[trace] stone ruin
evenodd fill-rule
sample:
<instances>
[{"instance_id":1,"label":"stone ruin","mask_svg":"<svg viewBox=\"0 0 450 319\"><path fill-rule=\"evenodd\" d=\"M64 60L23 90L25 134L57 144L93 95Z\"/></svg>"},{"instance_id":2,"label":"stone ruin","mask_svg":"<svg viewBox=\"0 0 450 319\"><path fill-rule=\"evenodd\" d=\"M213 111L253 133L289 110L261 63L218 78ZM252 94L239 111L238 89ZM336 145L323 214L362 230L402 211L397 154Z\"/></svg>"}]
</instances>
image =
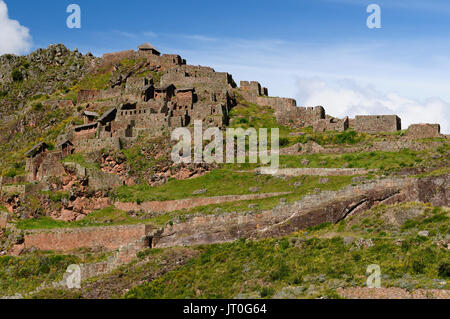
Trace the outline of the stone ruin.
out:
<instances>
[{"instance_id":1,"label":"stone ruin","mask_svg":"<svg viewBox=\"0 0 450 319\"><path fill-rule=\"evenodd\" d=\"M289 125L299 127L313 126L316 121L323 119L325 119L325 110L322 106L312 107L298 107L295 99L288 98L272 97L268 97L268 89L263 87L257 82L240 81L239 93L249 102L263 106L269 106L274 110L274 114L277 120L277 122L283 125Z\"/></svg>"},{"instance_id":2,"label":"stone ruin","mask_svg":"<svg viewBox=\"0 0 450 319\"><path fill-rule=\"evenodd\" d=\"M438 124L411 124L406 132L406 136L412 138L418 139L421 138L433 138L440 137L442 136L440 132L440 125Z\"/></svg>"},{"instance_id":3,"label":"stone ruin","mask_svg":"<svg viewBox=\"0 0 450 319\"><path fill-rule=\"evenodd\" d=\"M153 83L153 79L131 73L123 74L112 80L111 88L104 90L79 90L77 97L77 106L87 105L82 114L84 120L82 125L69 127L64 135L58 136L56 150L49 152L46 143L40 143L27 153L27 177L29 181L40 180L45 176L58 175L63 168L59 163L62 158L75 152L92 152L104 149L118 149L129 144L141 134L155 137L179 127L187 127L195 120L201 120L205 126L224 127L229 124L229 111L236 105L235 92L250 102L262 106L270 106L279 124L298 128L312 126L316 132L335 131L342 132L352 127L357 131L371 134L401 130L401 119L395 115L361 115L352 120L347 117L340 119L328 116L322 106L310 107L298 107L296 101L290 98L270 97L267 89L255 81L241 81L238 88L230 74L216 71L209 67L187 65L185 60L177 55L162 54L155 48L147 43L140 46L138 51L131 50L107 54L101 58L101 65L111 67L124 59L140 59L145 61L147 67L154 71L163 72L159 83ZM406 136L417 138L441 136L439 125L434 124L411 125ZM102 115L89 109L107 109Z\"/></svg>"},{"instance_id":4,"label":"stone ruin","mask_svg":"<svg viewBox=\"0 0 450 319\"><path fill-rule=\"evenodd\" d=\"M394 115L359 115L355 117L355 131L360 132L374 134L382 132L395 132L401 130L401 120L398 116Z\"/></svg>"}]
</instances>

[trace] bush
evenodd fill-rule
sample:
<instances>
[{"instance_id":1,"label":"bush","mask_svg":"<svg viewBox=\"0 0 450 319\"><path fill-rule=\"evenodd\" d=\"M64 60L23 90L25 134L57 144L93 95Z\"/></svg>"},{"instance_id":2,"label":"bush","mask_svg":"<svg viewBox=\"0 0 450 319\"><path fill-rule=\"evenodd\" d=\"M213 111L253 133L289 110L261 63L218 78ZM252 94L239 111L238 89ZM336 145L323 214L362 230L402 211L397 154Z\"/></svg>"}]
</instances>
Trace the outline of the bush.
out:
<instances>
[{"instance_id":1,"label":"bush","mask_svg":"<svg viewBox=\"0 0 450 319\"><path fill-rule=\"evenodd\" d=\"M44 108L43 107L42 103L37 103L33 105L33 110L36 111L40 111Z\"/></svg>"},{"instance_id":2,"label":"bush","mask_svg":"<svg viewBox=\"0 0 450 319\"><path fill-rule=\"evenodd\" d=\"M443 263L439 266L438 275L439 273L439 277L446 278L450 278L450 263L446 262L447 263Z\"/></svg>"},{"instance_id":3,"label":"bush","mask_svg":"<svg viewBox=\"0 0 450 319\"><path fill-rule=\"evenodd\" d=\"M289 143L289 139L287 138L282 138L284 137L280 138L279 139L279 146L283 147L288 145Z\"/></svg>"},{"instance_id":4,"label":"bush","mask_svg":"<svg viewBox=\"0 0 450 319\"><path fill-rule=\"evenodd\" d=\"M261 297L264 298L269 298L273 296L275 292L274 288L270 287L263 287L260 293Z\"/></svg>"},{"instance_id":5,"label":"bush","mask_svg":"<svg viewBox=\"0 0 450 319\"><path fill-rule=\"evenodd\" d=\"M23 75L21 71L17 69L13 70L13 71L11 75L14 82L19 82L23 80Z\"/></svg>"},{"instance_id":6,"label":"bush","mask_svg":"<svg viewBox=\"0 0 450 319\"><path fill-rule=\"evenodd\" d=\"M425 264L423 262L416 260L414 260L412 264L412 268L413 272L417 273L418 274L423 274L425 269Z\"/></svg>"},{"instance_id":7,"label":"bush","mask_svg":"<svg viewBox=\"0 0 450 319\"><path fill-rule=\"evenodd\" d=\"M270 273L270 279L272 282L282 280L289 276L290 269L289 268L286 264L282 263L281 262L278 266L278 269Z\"/></svg>"}]
</instances>

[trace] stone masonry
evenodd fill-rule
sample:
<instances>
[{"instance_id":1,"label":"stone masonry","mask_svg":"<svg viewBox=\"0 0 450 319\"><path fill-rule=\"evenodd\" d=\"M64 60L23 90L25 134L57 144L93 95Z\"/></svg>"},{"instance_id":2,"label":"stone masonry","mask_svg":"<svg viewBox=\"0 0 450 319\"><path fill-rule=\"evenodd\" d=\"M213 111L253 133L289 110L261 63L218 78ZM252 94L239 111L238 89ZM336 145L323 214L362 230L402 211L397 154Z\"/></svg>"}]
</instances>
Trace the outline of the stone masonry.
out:
<instances>
[{"instance_id":1,"label":"stone masonry","mask_svg":"<svg viewBox=\"0 0 450 319\"><path fill-rule=\"evenodd\" d=\"M401 120L398 116L394 115L360 115L355 117L355 127L356 131L364 133L368 133L373 134L383 132L395 132L401 130Z\"/></svg>"},{"instance_id":2,"label":"stone masonry","mask_svg":"<svg viewBox=\"0 0 450 319\"><path fill-rule=\"evenodd\" d=\"M151 247L151 239L152 227L144 225L130 225L128 226L94 227L90 228L59 229L53 230L41 230L31 231L25 235L25 247L39 249L39 250L70 251L85 247L95 248L95 247L113 250L118 249L128 243L132 243L148 237L148 247Z\"/></svg>"},{"instance_id":3,"label":"stone masonry","mask_svg":"<svg viewBox=\"0 0 450 319\"><path fill-rule=\"evenodd\" d=\"M406 136L413 139L428 138L441 137L440 130L440 125L438 124L411 124L406 132Z\"/></svg>"}]
</instances>

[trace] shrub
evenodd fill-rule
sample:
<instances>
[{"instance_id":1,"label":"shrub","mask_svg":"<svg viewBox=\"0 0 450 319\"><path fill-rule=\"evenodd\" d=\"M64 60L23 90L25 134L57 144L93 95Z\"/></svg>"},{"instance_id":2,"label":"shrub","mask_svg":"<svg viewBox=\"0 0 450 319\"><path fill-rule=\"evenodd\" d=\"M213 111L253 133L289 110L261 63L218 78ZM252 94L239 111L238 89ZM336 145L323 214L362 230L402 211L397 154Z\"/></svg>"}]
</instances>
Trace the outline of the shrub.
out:
<instances>
[{"instance_id":1,"label":"shrub","mask_svg":"<svg viewBox=\"0 0 450 319\"><path fill-rule=\"evenodd\" d=\"M416 260L414 260L412 264L412 270L416 273L420 274L424 273L425 268L425 264L423 262Z\"/></svg>"},{"instance_id":2,"label":"shrub","mask_svg":"<svg viewBox=\"0 0 450 319\"><path fill-rule=\"evenodd\" d=\"M19 82L23 80L23 75L21 71L17 69L16 69L14 70L13 70L11 75L14 82Z\"/></svg>"},{"instance_id":3,"label":"shrub","mask_svg":"<svg viewBox=\"0 0 450 319\"><path fill-rule=\"evenodd\" d=\"M440 265L438 271L439 277L446 278L450 278L450 263L446 262Z\"/></svg>"},{"instance_id":4,"label":"shrub","mask_svg":"<svg viewBox=\"0 0 450 319\"><path fill-rule=\"evenodd\" d=\"M287 146L289 143L289 139L287 138L283 138L283 137L279 139L279 145L282 147Z\"/></svg>"},{"instance_id":5,"label":"shrub","mask_svg":"<svg viewBox=\"0 0 450 319\"><path fill-rule=\"evenodd\" d=\"M273 296L275 292L274 288L270 287L263 287L260 292L261 297L264 298L269 298Z\"/></svg>"},{"instance_id":6,"label":"shrub","mask_svg":"<svg viewBox=\"0 0 450 319\"><path fill-rule=\"evenodd\" d=\"M282 263L281 262L278 266L278 269L270 273L270 279L272 282L282 280L289 276L290 269L289 268L286 264Z\"/></svg>"},{"instance_id":7,"label":"shrub","mask_svg":"<svg viewBox=\"0 0 450 319\"><path fill-rule=\"evenodd\" d=\"M36 111L40 111L44 108L43 107L42 103L37 103L33 105L33 110Z\"/></svg>"}]
</instances>

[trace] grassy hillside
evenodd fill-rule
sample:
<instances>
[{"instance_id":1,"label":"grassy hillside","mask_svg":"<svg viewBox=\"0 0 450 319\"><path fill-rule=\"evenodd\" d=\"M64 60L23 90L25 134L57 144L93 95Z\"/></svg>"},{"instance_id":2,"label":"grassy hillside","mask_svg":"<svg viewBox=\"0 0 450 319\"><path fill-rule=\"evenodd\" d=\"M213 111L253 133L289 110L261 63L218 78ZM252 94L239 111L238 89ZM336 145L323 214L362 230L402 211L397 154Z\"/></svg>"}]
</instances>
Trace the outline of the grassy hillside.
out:
<instances>
[{"instance_id":1,"label":"grassy hillside","mask_svg":"<svg viewBox=\"0 0 450 319\"><path fill-rule=\"evenodd\" d=\"M171 264L170 257L182 248L154 249L141 252L134 263L122 267L111 274L97 277L84 284L81 290L73 291L51 289L43 291L35 296L49 298L85 298L90 296L89 291L98 291L112 284L111 280L121 274L127 290L132 287L128 292L115 290L116 297L135 298L313 298L321 297L340 298L336 291L338 287L363 287L367 279L366 269L369 264L377 264L381 266L383 287L398 287L410 290L421 288L428 289L450 289L450 256L441 239L450 236L450 211L424 204L409 203L400 205L377 207L357 217L336 225L324 224L281 238L256 241L242 240L230 243L184 248L193 252L185 263L169 271L143 279L144 273L153 272L155 263ZM428 231L428 236L418 235L419 231ZM155 261L141 263L146 257Z\"/></svg>"}]
</instances>

